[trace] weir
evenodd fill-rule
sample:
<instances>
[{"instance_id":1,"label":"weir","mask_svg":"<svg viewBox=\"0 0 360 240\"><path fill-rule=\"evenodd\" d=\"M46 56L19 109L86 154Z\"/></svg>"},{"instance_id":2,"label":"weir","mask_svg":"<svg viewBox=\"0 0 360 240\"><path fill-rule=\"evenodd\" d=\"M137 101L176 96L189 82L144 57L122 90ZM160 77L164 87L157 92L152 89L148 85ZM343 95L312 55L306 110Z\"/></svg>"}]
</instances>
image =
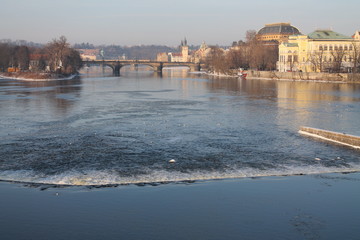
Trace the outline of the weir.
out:
<instances>
[{"instance_id":1,"label":"weir","mask_svg":"<svg viewBox=\"0 0 360 240\"><path fill-rule=\"evenodd\" d=\"M352 148L360 149L360 137L343 133L341 133L330 131L315 128L305 127L301 127L299 131L299 133L305 135L324 140L330 142L341 144L347 146L354 147Z\"/></svg>"}]
</instances>

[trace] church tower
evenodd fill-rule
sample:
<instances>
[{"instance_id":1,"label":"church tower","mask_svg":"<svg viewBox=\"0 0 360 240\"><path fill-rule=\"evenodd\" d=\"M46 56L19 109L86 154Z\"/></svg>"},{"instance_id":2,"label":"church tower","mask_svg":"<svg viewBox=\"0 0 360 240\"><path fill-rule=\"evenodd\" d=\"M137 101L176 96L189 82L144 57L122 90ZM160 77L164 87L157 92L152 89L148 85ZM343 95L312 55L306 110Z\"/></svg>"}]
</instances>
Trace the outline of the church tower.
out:
<instances>
[{"instance_id":1,"label":"church tower","mask_svg":"<svg viewBox=\"0 0 360 240\"><path fill-rule=\"evenodd\" d=\"M188 48L186 37L183 42L182 40L181 43L181 48L182 58L183 62L188 62L189 58L189 46Z\"/></svg>"}]
</instances>

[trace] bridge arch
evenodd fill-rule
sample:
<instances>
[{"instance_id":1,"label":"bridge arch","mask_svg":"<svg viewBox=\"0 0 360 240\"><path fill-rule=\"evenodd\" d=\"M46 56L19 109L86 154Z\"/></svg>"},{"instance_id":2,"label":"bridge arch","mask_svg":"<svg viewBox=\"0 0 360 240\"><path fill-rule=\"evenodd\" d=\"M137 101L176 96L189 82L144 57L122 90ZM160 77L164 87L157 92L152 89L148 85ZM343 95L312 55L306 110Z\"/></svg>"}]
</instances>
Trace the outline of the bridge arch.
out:
<instances>
[{"instance_id":1,"label":"bridge arch","mask_svg":"<svg viewBox=\"0 0 360 240\"><path fill-rule=\"evenodd\" d=\"M150 66L157 72L162 72L163 67L168 67L185 66L190 68L190 71L199 71L200 69L200 64L198 63L186 62L164 62L145 60L93 60L91 61L83 61L84 64L96 64L108 66L112 68L114 76L115 75L120 75L120 69L124 66L137 64Z\"/></svg>"}]
</instances>

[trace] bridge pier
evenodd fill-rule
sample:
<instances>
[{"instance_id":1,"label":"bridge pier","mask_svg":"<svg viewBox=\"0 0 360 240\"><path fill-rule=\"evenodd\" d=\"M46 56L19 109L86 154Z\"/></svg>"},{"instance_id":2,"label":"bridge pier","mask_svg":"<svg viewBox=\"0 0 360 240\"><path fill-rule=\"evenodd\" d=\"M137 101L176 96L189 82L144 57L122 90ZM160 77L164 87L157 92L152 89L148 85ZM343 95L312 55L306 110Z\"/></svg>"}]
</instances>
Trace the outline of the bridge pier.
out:
<instances>
[{"instance_id":1,"label":"bridge pier","mask_svg":"<svg viewBox=\"0 0 360 240\"><path fill-rule=\"evenodd\" d=\"M161 62L155 65L154 63L153 67L155 72L161 73L163 68L163 63Z\"/></svg>"},{"instance_id":2,"label":"bridge pier","mask_svg":"<svg viewBox=\"0 0 360 240\"><path fill-rule=\"evenodd\" d=\"M190 71L193 72L199 72L201 69L200 63L195 64L190 66Z\"/></svg>"},{"instance_id":3,"label":"bridge pier","mask_svg":"<svg viewBox=\"0 0 360 240\"><path fill-rule=\"evenodd\" d=\"M117 64L113 66L113 75L116 76L120 76L120 70L122 66L119 64Z\"/></svg>"}]
</instances>

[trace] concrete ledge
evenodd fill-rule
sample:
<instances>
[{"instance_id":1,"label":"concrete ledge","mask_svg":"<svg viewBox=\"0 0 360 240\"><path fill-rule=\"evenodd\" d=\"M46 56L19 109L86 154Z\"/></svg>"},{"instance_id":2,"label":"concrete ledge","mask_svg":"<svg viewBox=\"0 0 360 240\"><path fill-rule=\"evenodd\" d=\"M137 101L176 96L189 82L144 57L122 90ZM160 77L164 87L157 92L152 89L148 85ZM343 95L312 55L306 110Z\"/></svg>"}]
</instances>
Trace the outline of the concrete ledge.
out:
<instances>
[{"instance_id":1,"label":"concrete ledge","mask_svg":"<svg viewBox=\"0 0 360 240\"><path fill-rule=\"evenodd\" d=\"M341 133L329 131L313 128L307 127L301 127L298 133L316 138L322 139L326 141L332 142L348 146L358 149L360 149L360 137L343 133Z\"/></svg>"}]
</instances>

